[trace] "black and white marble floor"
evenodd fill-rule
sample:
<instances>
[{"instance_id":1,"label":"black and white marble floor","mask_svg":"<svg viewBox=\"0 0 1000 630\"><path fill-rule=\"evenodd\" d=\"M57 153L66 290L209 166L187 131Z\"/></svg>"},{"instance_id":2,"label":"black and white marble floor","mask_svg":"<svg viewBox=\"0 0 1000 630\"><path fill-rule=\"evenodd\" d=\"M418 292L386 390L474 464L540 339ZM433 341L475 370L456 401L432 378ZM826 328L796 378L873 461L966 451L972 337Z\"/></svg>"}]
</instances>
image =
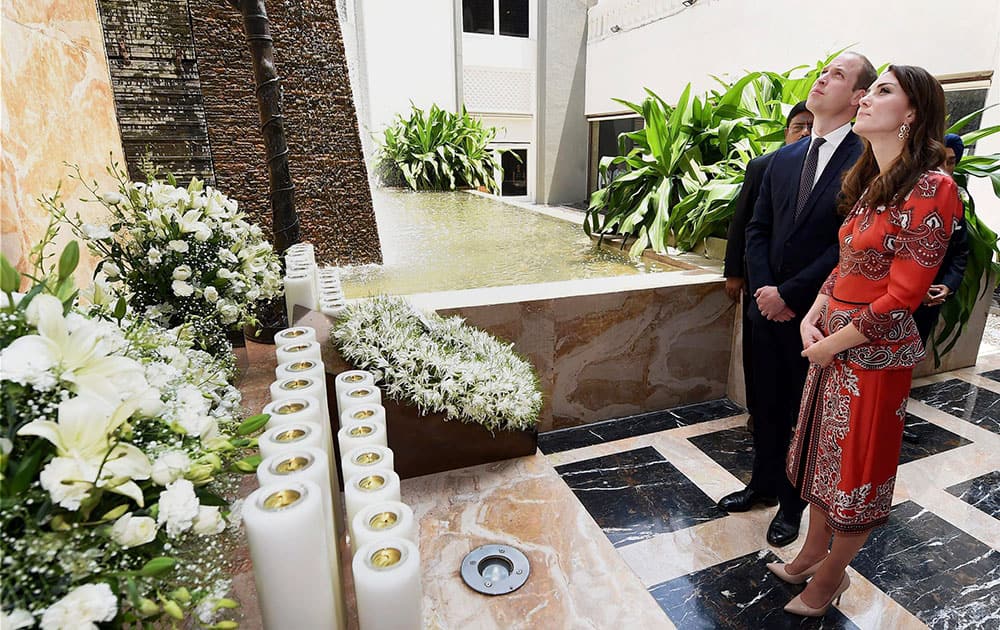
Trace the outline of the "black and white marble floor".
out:
<instances>
[{"instance_id":1,"label":"black and white marble floor","mask_svg":"<svg viewBox=\"0 0 1000 630\"><path fill-rule=\"evenodd\" d=\"M707 628L1000 628L1000 353L981 357L978 366L915 381L908 407L907 429L914 439L904 442L890 522L875 532L850 569L852 585L839 606L823 619L810 620L788 615L780 608L802 588L777 581L765 568L766 561L792 559L803 541L806 519L798 542L783 548L770 548L763 536L776 507L729 515L714 506L718 498L743 487L749 477L753 451L743 410L726 399L539 435L540 450L664 612L663 627Z\"/></svg>"}]
</instances>

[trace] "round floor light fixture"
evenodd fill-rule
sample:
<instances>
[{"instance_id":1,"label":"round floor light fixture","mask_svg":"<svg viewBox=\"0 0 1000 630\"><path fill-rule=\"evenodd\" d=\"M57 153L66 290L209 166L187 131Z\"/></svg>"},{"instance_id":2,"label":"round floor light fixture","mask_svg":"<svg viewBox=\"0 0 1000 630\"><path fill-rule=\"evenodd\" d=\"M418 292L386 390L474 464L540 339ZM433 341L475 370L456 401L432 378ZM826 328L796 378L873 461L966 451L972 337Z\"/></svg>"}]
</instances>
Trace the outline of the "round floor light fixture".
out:
<instances>
[{"instance_id":1,"label":"round floor light fixture","mask_svg":"<svg viewBox=\"0 0 1000 630\"><path fill-rule=\"evenodd\" d=\"M479 547L466 555L462 562L461 573L463 579L470 588L486 595L502 595L515 591L525 583L530 573L530 564L527 557L519 550L507 545L491 544Z\"/></svg>"}]
</instances>

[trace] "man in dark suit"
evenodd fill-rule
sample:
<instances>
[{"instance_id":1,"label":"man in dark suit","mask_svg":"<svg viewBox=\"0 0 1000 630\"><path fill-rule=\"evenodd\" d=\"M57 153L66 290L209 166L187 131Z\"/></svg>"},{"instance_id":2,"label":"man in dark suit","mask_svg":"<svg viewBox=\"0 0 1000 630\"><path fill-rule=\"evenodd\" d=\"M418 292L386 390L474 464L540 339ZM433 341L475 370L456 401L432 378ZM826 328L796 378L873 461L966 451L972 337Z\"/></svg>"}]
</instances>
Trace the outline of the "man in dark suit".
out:
<instances>
[{"instance_id":1,"label":"man in dark suit","mask_svg":"<svg viewBox=\"0 0 1000 630\"><path fill-rule=\"evenodd\" d=\"M850 129L858 104L877 75L871 63L861 54L849 52L840 55L824 68L808 95L807 106L814 116L812 136L776 151L764 175L753 216L747 227L747 263L750 293L755 297L750 309L752 345L759 350L753 354L754 406L754 464L751 482L744 490L728 495L718 505L729 512L747 511L757 504L773 504L776 498L780 506L766 533L769 544L783 546L797 539L804 502L784 473L791 431L797 417L808 363L801 355L802 347L798 326L838 259L838 230L842 220L836 210L843 173L853 165L861 153L861 141Z\"/></svg>"},{"instance_id":2,"label":"man in dark suit","mask_svg":"<svg viewBox=\"0 0 1000 630\"><path fill-rule=\"evenodd\" d=\"M746 398L751 420L753 416L752 381L752 337L749 319L749 308L752 297L746 292L745 245L746 227L757 199L764 173L775 152L771 152L753 159L747 164L744 180L729 227L723 274L726 279L725 290L731 299L738 302L742 299L743 322L742 327L742 357ZM792 107L787 116L783 144L788 145L810 135L814 117L806 107L806 101L801 101Z\"/></svg>"}]
</instances>

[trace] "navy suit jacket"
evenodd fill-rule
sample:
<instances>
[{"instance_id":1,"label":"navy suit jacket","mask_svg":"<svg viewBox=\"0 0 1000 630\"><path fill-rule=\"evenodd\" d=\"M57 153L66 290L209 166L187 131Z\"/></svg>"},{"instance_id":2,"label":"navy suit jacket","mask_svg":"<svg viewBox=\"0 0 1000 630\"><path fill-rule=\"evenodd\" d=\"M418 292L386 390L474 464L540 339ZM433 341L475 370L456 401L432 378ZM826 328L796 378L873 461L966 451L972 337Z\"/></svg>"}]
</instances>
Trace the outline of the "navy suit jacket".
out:
<instances>
[{"instance_id":1,"label":"navy suit jacket","mask_svg":"<svg viewBox=\"0 0 1000 630\"><path fill-rule=\"evenodd\" d=\"M801 173L811 139L808 137L778 150L765 173L752 218L747 227L747 261L749 289L751 295L762 286L775 286L788 307L799 317L804 316L814 301L823 283L838 262L839 254L838 232L843 220L836 208L844 172L852 166L861 154L862 146L858 136L851 131L839 145L812 190L798 220L794 220L794 211Z\"/></svg>"},{"instance_id":2,"label":"navy suit jacket","mask_svg":"<svg viewBox=\"0 0 1000 630\"><path fill-rule=\"evenodd\" d=\"M727 278L734 277L745 278L746 227L753 214L755 204L759 194L764 174L775 154L771 152L748 161L745 171L745 176L727 234L727 246L725 255L723 276Z\"/></svg>"}]
</instances>

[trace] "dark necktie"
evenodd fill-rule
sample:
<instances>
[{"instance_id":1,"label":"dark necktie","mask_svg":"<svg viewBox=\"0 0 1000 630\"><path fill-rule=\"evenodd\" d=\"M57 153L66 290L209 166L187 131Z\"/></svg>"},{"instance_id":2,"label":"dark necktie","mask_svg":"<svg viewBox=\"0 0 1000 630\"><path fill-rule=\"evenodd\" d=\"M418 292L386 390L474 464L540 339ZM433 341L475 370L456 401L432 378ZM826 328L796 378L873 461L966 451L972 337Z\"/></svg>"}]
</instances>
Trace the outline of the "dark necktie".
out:
<instances>
[{"instance_id":1,"label":"dark necktie","mask_svg":"<svg viewBox=\"0 0 1000 630\"><path fill-rule=\"evenodd\" d=\"M812 189L817 169L819 148L826 140L821 137L817 137L812 142L808 151L801 175L800 182L794 216L794 220L798 220L800 214L805 206Z\"/></svg>"}]
</instances>

